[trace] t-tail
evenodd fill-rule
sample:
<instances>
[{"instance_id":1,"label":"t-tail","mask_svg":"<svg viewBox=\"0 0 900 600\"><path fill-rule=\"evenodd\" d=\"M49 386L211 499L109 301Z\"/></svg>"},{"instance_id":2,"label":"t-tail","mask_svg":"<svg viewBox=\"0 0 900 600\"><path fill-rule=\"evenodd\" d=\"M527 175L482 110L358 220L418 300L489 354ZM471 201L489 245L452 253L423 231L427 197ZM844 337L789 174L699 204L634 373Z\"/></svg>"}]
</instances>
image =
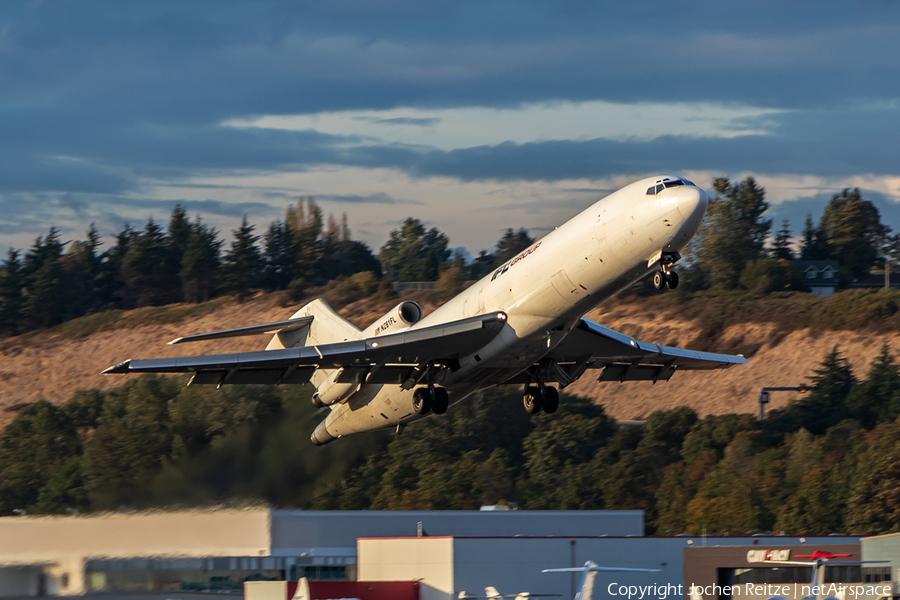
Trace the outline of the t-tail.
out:
<instances>
[{"instance_id":1,"label":"t-tail","mask_svg":"<svg viewBox=\"0 0 900 600\"><path fill-rule=\"evenodd\" d=\"M825 590L825 567L830 566L839 566L858 565L876 563L885 563L890 561L879 560L857 561L835 561L828 559L831 557L848 555L831 555L825 552L815 551L813 560L809 561L766 561L765 565L782 566L793 566L812 567L812 572L810 584L810 591L817 591ZM823 593L817 593L804 596L801 600L840 600L833 596L828 596ZM779 599L784 600L782 596L773 596L767 600Z\"/></svg>"},{"instance_id":2,"label":"t-tail","mask_svg":"<svg viewBox=\"0 0 900 600\"><path fill-rule=\"evenodd\" d=\"M597 572L659 572L659 569L628 568L622 567L602 567L591 561L587 561L583 567L548 569L543 570L544 573L553 572L583 572L582 581L579 590L575 595L574 600L593 600L594 596L594 585Z\"/></svg>"}]
</instances>

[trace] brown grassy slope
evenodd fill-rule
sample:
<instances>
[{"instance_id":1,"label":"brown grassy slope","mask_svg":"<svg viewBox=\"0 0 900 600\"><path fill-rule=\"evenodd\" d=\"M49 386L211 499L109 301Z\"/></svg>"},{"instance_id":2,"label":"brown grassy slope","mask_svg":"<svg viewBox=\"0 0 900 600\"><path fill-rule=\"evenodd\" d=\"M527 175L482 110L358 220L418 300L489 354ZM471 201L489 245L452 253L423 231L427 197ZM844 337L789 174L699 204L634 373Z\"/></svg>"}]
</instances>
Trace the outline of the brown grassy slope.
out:
<instances>
[{"instance_id":1,"label":"brown grassy slope","mask_svg":"<svg viewBox=\"0 0 900 600\"><path fill-rule=\"evenodd\" d=\"M165 345L175 337L284 319L290 316L300 305L284 305L283 296L267 295L242 303L219 301L203 306L124 312L115 316L124 329L111 322L88 334L87 328L65 327L5 340L0 346L0 427L5 426L16 414L8 408L44 398L57 404L68 400L77 389L109 390L123 384L128 376L99 374L104 369L125 359L260 350L268 343L264 335L174 346ZM597 383L590 371L565 391L597 399L618 420L642 419L655 410L691 405L700 415L757 411L757 389L764 385L793 385L805 381L832 347L839 344L859 377L864 375L885 338L895 348L900 348L900 334L893 329L882 334L865 331L825 331L802 329L787 333L774 324L747 322L717 329L712 347L750 354L750 365L709 373L676 373L670 382ZM587 317L645 341L684 346L701 345L703 349L714 349L702 339L703 328L697 319L680 318L677 307L648 311L645 302L595 310ZM342 308L341 313L360 326L367 326L399 300L374 305L367 301L359 301ZM790 394L773 394L771 408L784 406ZM415 298L429 311L435 307L426 295Z\"/></svg>"}]
</instances>

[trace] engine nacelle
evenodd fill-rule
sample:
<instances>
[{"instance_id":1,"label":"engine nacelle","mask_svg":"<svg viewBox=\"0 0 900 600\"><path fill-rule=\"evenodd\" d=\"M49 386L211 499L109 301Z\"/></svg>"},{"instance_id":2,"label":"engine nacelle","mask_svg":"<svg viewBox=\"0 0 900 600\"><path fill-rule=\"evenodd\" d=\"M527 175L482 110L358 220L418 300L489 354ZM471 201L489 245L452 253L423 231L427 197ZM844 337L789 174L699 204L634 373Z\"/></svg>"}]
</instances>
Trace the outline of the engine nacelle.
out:
<instances>
[{"instance_id":1,"label":"engine nacelle","mask_svg":"<svg viewBox=\"0 0 900 600\"><path fill-rule=\"evenodd\" d=\"M378 319L361 334L361 338L365 338L391 333L405 329L416 323L422 318L423 310L419 304L413 301L404 301L397 305L382 317Z\"/></svg>"},{"instance_id":2,"label":"engine nacelle","mask_svg":"<svg viewBox=\"0 0 900 600\"><path fill-rule=\"evenodd\" d=\"M312 397L312 401L315 406L320 407L329 406L340 402L346 399L358 390L360 386L359 382L341 383L337 381L344 369L335 369L317 388Z\"/></svg>"}]
</instances>

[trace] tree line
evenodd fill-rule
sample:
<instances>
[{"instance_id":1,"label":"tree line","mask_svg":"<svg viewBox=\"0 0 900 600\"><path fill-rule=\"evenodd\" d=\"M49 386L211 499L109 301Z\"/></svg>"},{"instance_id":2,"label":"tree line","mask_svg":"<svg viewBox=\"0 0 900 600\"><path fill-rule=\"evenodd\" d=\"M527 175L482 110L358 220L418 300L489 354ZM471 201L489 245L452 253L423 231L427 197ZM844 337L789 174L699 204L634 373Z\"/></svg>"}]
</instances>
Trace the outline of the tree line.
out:
<instances>
[{"instance_id":1,"label":"tree line","mask_svg":"<svg viewBox=\"0 0 900 600\"><path fill-rule=\"evenodd\" d=\"M226 293L242 298L257 290L288 290L294 299L300 299L307 288L365 273L351 283L368 294L395 281L436 281L444 294L458 293L466 281L480 278L534 242L526 230L508 229L490 252L483 250L471 260L462 252L452 250L447 235L411 217L393 231L376 256L366 244L352 239L346 213L339 222L332 214L326 218L311 196L288 208L284 219L274 220L260 236L245 217L227 242L198 216L192 222L182 206L175 206L166 228L150 219L140 231L126 225L105 251L98 231L92 224L84 241L62 241L58 229L52 228L26 251L10 249L0 265L0 333L13 334L54 325L69 319L99 311L181 302L201 302ZM817 225L810 214L796 249L788 221L773 235L764 189L751 176L739 183L717 178L704 225L696 236L681 271L682 290L688 292L709 289L750 291L758 294L805 289L805 280L790 261L796 258L837 260L841 286L864 275L883 258L900 259L900 236L881 223L878 209L855 189L836 193L825 207ZM650 285L645 280L637 289L650 294Z\"/></svg>"},{"instance_id":2,"label":"tree line","mask_svg":"<svg viewBox=\"0 0 900 600\"><path fill-rule=\"evenodd\" d=\"M879 211L870 201L864 199L859 189L845 189L834 195L826 205L817 225L810 214L807 218L804 229L795 250L789 221L784 220L780 229L772 233L772 220L764 218L769 205L765 198L765 190L750 176L743 181L734 184L726 178L716 178L712 184L716 194L710 201L705 223L693 242L694 260L682 279L689 289L741 289L758 293L805 290L804 278L789 262L795 259L810 260L836 260L839 266L839 284L844 288L853 280L863 276L882 259L900 260L900 234L892 234L890 228L881 223Z\"/></svg>"},{"instance_id":3,"label":"tree line","mask_svg":"<svg viewBox=\"0 0 900 600\"><path fill-rule=\"evenodd\" d=\"M557 414L531 416L522 411L520 390L509 386L482 391L439 418L425 419L398 436L385 432L355 436L321 448L312 448L307 437L321 418L309 402L309 386L229 386L217 392L212 386L184 387L182 378L142 376L111 392L81 391L61 407L43 401L24 407L0 437L0 514L72 513L107 509L248 502L321 509L476 509L484 504L515 502L523 509L644 509L648 534L706 533L739 535L762 532L801 534L900 532L900 371L886 345L864 378L858 380L837 348L826 356L810 382L810 391L761 422L751 415L727 414L700 419L689 407L654 412L641 427L620 427L590 400L565 395Z\"/></svg>"},{"instance_id":4,"label":"tree line","mask_svg":"<svg viewBox=\"0 0 900 600\"><path fill-rule=\"evenodd\" d=\"M161 305L178 302L200 303L222 294L232 294L242 298L257 290L287 290L298 300L309 287L363 273L375 283L393 281L436 281L444 271L451 287L459 287L464 280L479 277L534 242L524 230L507 230L492 254L485 251L468 263L461 254L451 254L448 237L435 228L428 229L417 219L409 218L393 232L376 257L366 244L352 239L346 213L339 224L332 214L326 218L311 196L288 208L284 219L273 221L261 236L245 216L227 244L215 229L197 217L192 222L182 205L175 206L166 228L150 219L140 231L126 224L105 251L98 230L92 224L84 241L63 241L56 227L37 239L26 252L11 248L0 265L0 333L12 334L52 326L73 318L106 310Z\"/></svg>"}]
</instances>

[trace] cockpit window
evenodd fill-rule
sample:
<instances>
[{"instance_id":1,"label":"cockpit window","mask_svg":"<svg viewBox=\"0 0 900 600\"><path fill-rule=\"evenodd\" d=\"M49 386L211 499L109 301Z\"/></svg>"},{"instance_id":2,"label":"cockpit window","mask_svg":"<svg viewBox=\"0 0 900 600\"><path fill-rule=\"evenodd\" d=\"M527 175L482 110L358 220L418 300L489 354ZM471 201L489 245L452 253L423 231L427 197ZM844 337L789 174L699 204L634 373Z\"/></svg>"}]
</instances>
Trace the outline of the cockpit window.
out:
<instances>
[{"instance_id":1,"label":"cockpit window","mask_svg":"<svg viewBox=\"0 0 900 600\"><path fill-rule=\"evenodd\" d=\"M653 195L657 194L664 189L679 186L688 185L696 187L694 183L686 179L679 179L671 180L666 178L655 186L648 188L646 194L649 195Z\"/></svg>"}]
</instances>

